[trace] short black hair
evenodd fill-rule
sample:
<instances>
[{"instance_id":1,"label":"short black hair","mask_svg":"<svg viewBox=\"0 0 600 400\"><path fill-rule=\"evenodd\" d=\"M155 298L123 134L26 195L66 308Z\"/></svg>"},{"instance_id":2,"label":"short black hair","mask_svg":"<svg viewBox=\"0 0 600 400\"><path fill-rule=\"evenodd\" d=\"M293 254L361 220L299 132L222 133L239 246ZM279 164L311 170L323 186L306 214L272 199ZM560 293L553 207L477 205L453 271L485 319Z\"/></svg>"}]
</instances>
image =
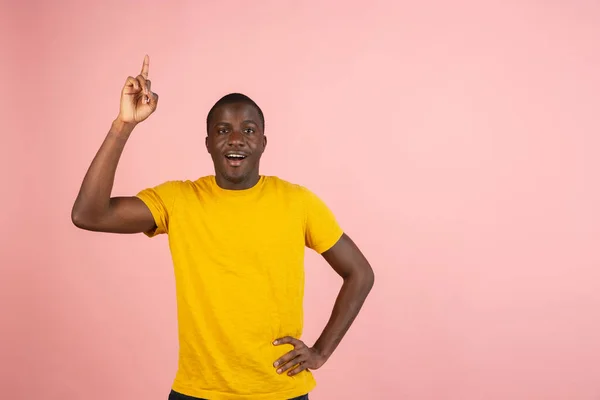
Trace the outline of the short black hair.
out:
<instances>
[{"instance_id":1,"label":"short black hair","mask_svg":"<svg viewBox=\"0 0 600 400\"><path fill-rule=\"evenodd\" d=\"M206 121L207 125L207 134L210 130L209 121L213 116L214 113L217 108L223 105L230 104L241 103L245 103L251 105L257 109L262 127L264 132L265 126L265 120L264 115L260 107L249 97L241 93L231 93L224 96L216 102L213 106L209 111L207 115Z\"/></svg>"}]
</instances>

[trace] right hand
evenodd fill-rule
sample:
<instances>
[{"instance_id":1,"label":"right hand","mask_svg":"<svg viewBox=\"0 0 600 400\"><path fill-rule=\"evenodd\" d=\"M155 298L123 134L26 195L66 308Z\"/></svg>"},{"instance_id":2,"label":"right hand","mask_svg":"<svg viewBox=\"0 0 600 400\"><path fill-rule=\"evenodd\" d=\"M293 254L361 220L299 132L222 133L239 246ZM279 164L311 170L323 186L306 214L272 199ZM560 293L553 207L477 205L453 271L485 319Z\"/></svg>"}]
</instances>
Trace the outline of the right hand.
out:
<instances>
[{"instance_id":1,"label":"right hand","mask_svg":"<svg viewBox=\"0 0 600 400\"><path fill-rule=\"evenodd\" d=\"M151 91L151 83L148 78L149 64L149 58L146 54L143 64L141 72L136 78L129 76L121 92L120 107L119 115L117 119L122 122L136 124L143 121L151 115L157 109L158 95Z\"/></svg>"}]
</instances>

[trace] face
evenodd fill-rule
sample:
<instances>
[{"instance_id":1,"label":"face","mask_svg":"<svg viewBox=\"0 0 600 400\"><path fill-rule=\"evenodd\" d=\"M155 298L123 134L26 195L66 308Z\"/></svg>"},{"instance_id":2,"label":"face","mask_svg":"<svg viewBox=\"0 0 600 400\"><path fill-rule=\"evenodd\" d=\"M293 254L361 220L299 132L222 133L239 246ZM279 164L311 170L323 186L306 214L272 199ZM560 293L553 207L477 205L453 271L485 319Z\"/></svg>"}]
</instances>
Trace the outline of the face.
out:
<instances>
[{"instance_id":1,"label":"face","mask_svg":"<svg viewBox=\"0 0 600 400\"><path fill-rule=\"evenodd\" d=\"M258 110L253 105L244 103L222 105L216 109L208 122L208 134L206 138L206 147L213 160L217 182L222 187L228 189L243 189L250 188L258 182L259 176L259 162L266 145L266 139Z\"/></svg>"}]
</instances>

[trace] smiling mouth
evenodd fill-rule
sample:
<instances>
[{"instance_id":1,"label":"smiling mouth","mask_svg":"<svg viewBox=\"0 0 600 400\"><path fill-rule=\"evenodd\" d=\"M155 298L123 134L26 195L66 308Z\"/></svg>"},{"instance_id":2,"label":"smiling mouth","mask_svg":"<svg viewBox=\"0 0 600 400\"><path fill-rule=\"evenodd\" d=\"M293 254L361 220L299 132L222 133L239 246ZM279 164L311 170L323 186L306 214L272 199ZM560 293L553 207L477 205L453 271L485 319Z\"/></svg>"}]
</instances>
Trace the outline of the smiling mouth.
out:
<instances>
[{"instance_id":1,"label":"smiling mouth","mask_svg":"<svg viewBox=\"0 0 600 400\"><path fill-rule=\"evenodd\" d=\"M225 157L228 161L228 165L235 167L240 166L242 162L246 157L247 159L247 155L239 153L230 153L225 155Z\"/></svg>"},{"instance_id":2,"label":"smiling mouth","mask_svg":"<svg viewBox=\"0 0 600 400\"><path fill-rule=\"evenodd\" d=\"M246 155L240 154L228 154L224 156L229 160L242 160L246 158Z\"/></svg>"}]
</instances>

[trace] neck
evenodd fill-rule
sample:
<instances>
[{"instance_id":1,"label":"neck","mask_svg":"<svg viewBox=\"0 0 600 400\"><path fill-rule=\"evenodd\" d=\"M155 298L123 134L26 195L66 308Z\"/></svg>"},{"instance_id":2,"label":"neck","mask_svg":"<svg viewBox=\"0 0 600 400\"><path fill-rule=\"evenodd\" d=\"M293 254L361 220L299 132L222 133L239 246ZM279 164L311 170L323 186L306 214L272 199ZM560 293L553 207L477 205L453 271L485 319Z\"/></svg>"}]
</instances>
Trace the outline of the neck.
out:
<instances>
[{"instance_id":1,"label":"neck","mask_svg":"<svg viewBox=\"0 0 600 400\"><path fill-rule=\"evenodd\" d=\"M215 176L216 182L219 187L223 189L230 190L243 190L251 188L255 186L258 182L260 178L259 172L257 171L250 174L242 180L236 181L229 180L223 176L217 173Z\"/></svg>"}]
</instances>

